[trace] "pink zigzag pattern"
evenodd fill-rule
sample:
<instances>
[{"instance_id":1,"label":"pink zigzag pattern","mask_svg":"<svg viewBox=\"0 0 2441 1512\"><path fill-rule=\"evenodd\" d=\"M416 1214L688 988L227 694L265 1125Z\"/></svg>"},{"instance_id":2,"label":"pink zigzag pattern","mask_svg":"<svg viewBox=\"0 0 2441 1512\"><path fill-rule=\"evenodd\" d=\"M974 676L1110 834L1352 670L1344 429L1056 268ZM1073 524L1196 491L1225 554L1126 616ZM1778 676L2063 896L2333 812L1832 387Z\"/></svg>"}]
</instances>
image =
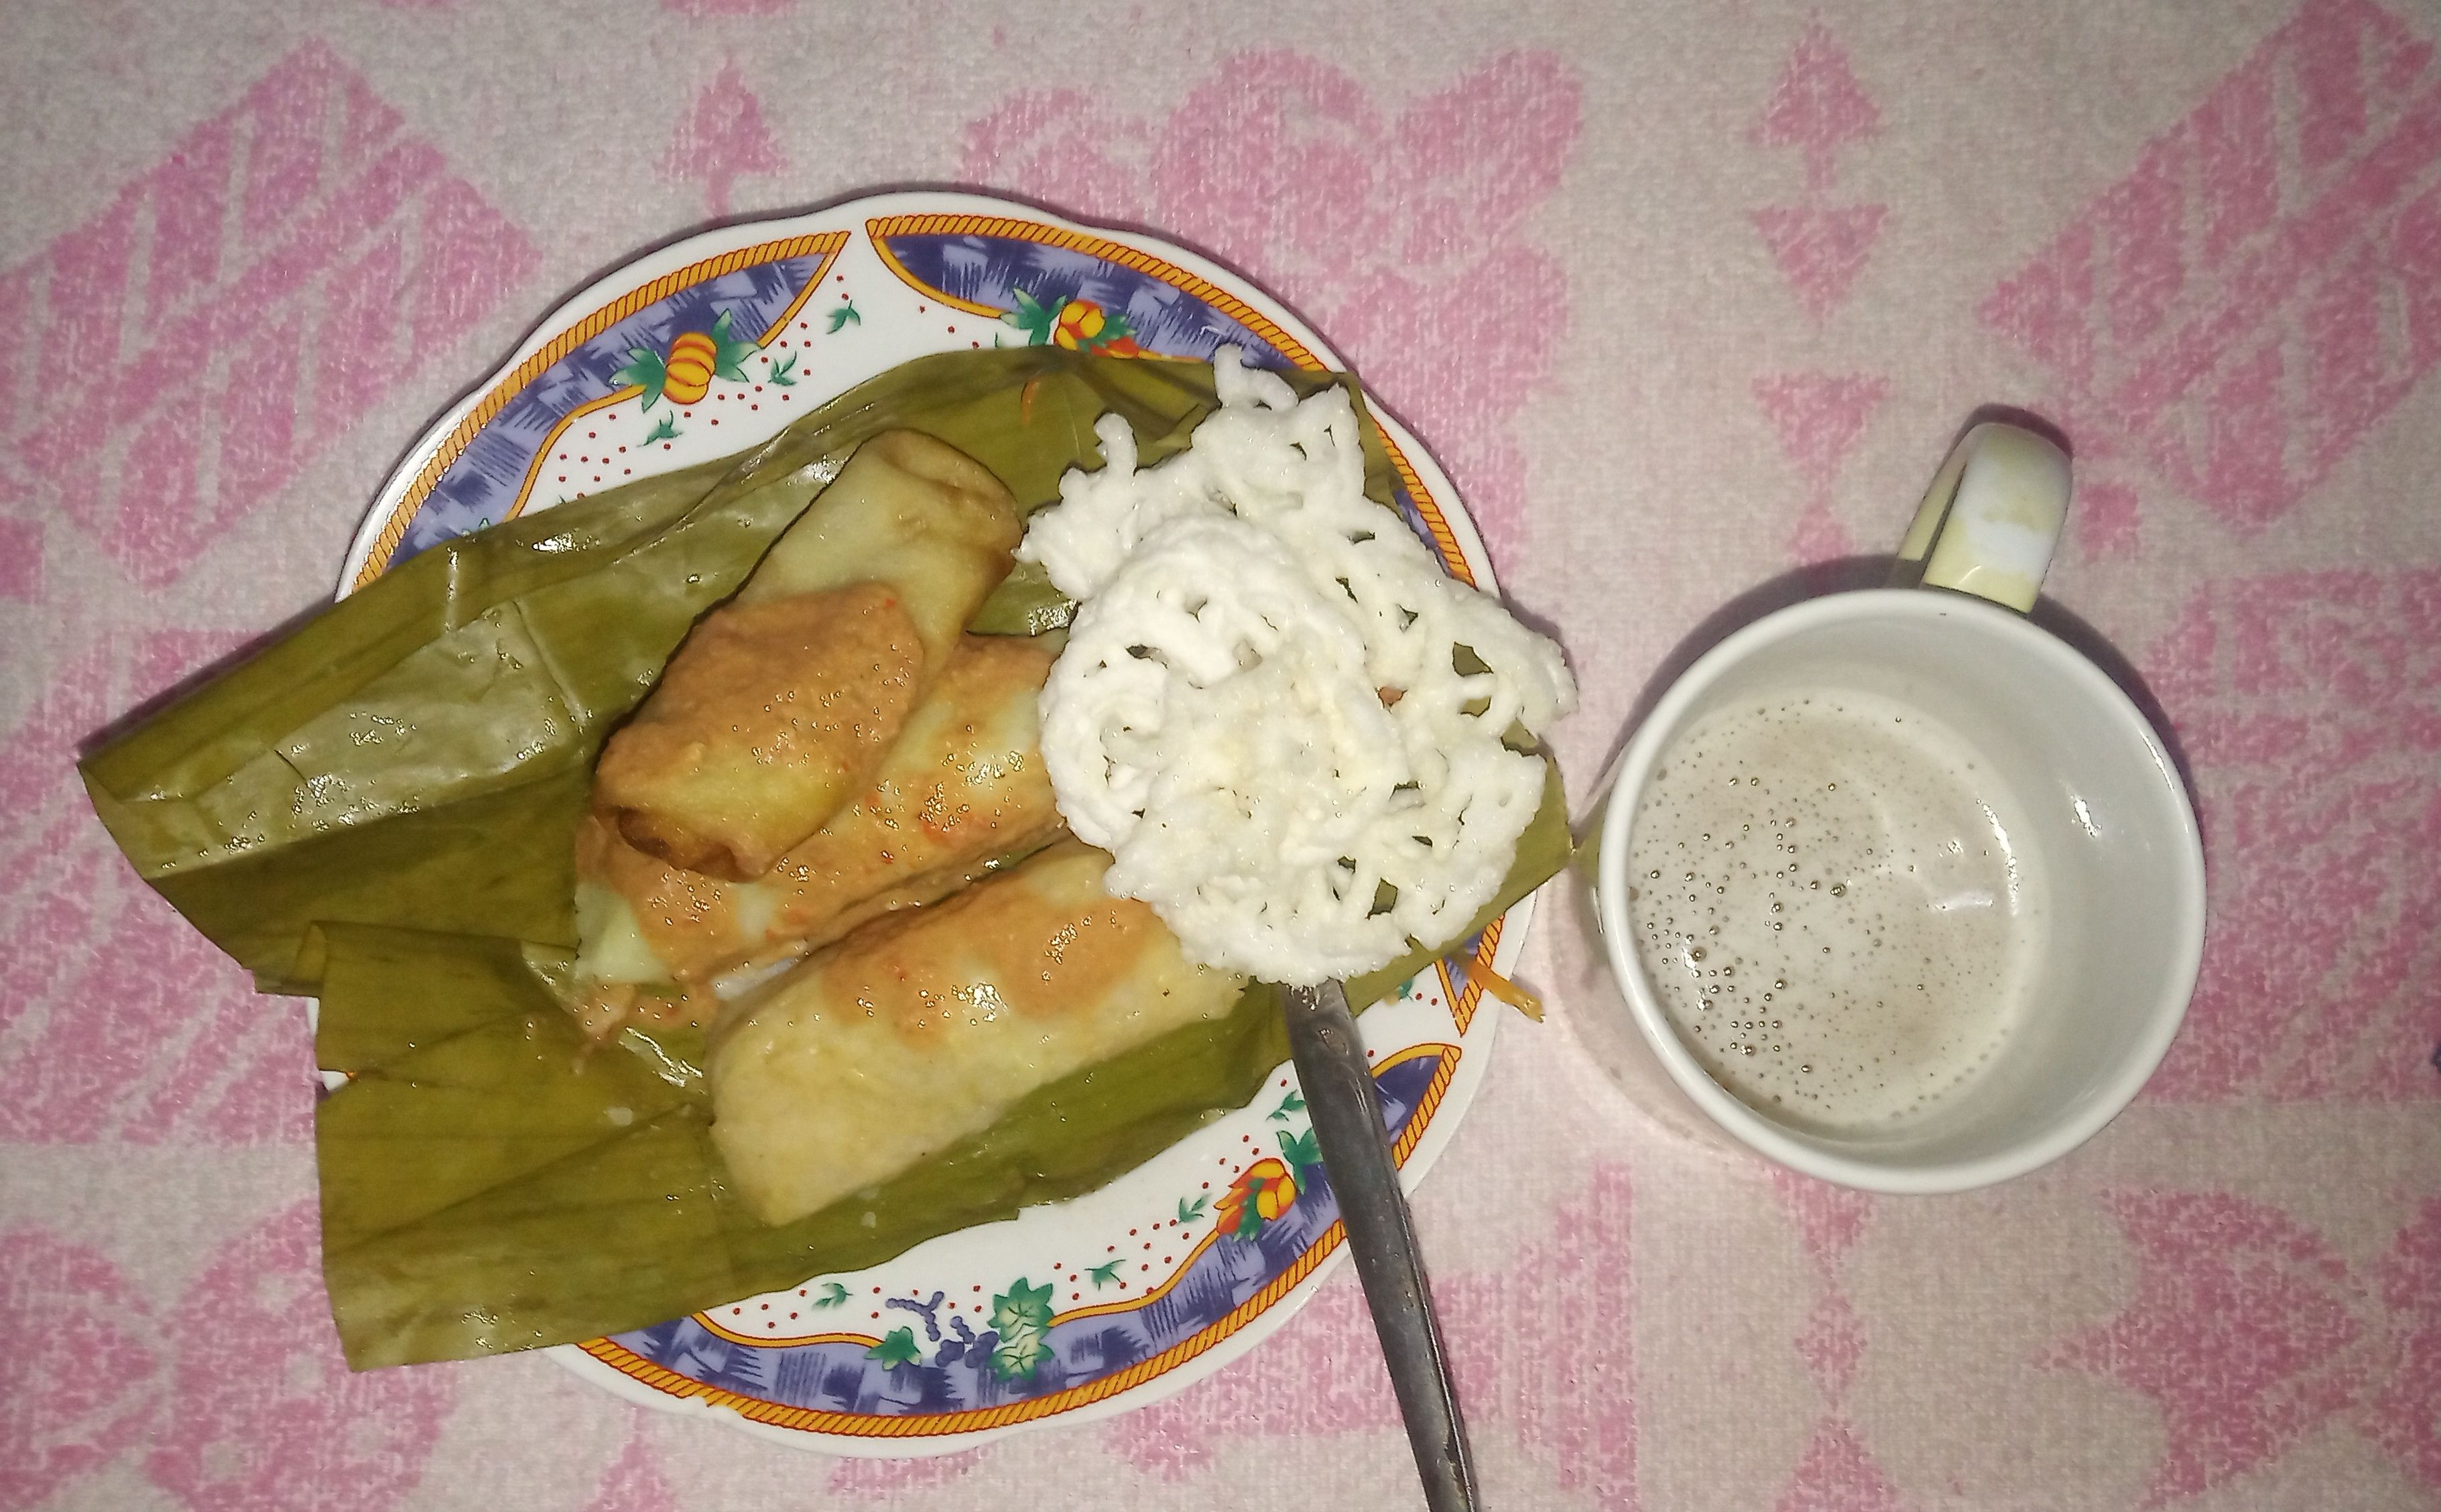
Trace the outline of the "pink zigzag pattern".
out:
<instances>
[{"instance_id":1,"label":"pink zigzag pattern","mask_svg":"<svg viewBox=\"0 0 2441 1512\"><path fill-rule=\"evenodd\" d=\"M750 88L733 60L704 86L686 114L677 123L660 166L663 176L677 181L703 180L709 213L716 217L730 213L732 190L739 176L778 173L787 167L778 141L766 121L759 98Z\"/></svg>"},{"instance_id":2,"label":"pink zigzag pattern","mask_svg":"<svg viewBox=\"0 0 2441 1512\"><path fill-rule=\"evenodd\" d=\"M2054 378L2061 419L2079 438L2142 460L2174 488L2242 531L2286 514L2441 360L2441 76L2432 43L2371 0L2309 0L2179 123L2144 146L2134 166L1986 298L1980 315Z\"/></svg>"},{"instance_id":3,"label":"pink zigzag pattern","mask_svg":"<svg viewBox=\"0 0 2441 1512\"><path fill-rule=\"evenodd\" d=\"M1802 202L1756 209L1751 217L1772 258L1804 312L1820 322L1847 301L1877 242L1889 208L1885 204L1831 205L1827 200L1836 177L1836 153L1879 134L1879 111L1855 77L1849 54L1824 26L1811 23L1797 43L1749 137L1760 146L1799 151L1806 170Z\"/></svg>"},{"instance_id":4,"label":"pink zigzag pattern","mask_svg":"<svg viewBox=\"0 0 2441 1512\"><path fill-rule=\"evenodd\" d=\"M460 1365L423 1365L353 1373L344 1363L323 1295L317 1210L310 1199L271 1215L217 1250L181 1303L168 1413L143 1468L149 1479L195 1512L312 1512L346 1506L352 1512L389 1512L414 1489L455 1399Z\"/></svg>"},{"instance_id":5,"label":"pink zigzag pattern","mask_svg":"<svg viewBox=\"0 0 2441 1512\"><path fill-rule=\"evenodd\" d=\"M0 513L0 600L32 603L41 597L43 579L44 539L42 525L38 520L9 518ZM9 508L9 494L5 482L0 482L0 512Z\"/></svg>"},{"instance_id":6,"label":"pink zigzag pattern","mask_svg":"<svg viewBox=\"0 0 2441 1512\"><path fill-rule=\"evenodd\" d=\"M1836 178L1836 152L1879 135L1880 111L1855 76L1850 55L1822 24L1811 23L1795 45L1750 135L1762 147L1799 150L1803 155L1807 187L1815 191L1828 189Z\"/></svg>"},{"instance_id":7,"label":"pink zigzag pattern","mask_svg":"<svg viewBox=\"0 0 2441 1512\"><path fill-rule=\"evenodd\" d=\"M946 1485L962 1478L979 1466L985 1450L970 1450L919 1459L895 1460L857 1457L841 1458L831 1471L825 1486L834 1496L886 1502L905 1491Z\"/></svg>"},{"instance_id":8,"label":"pink zigzag pattern","mask_svg":"<svg viewBox=\"0 0 2441 1512\"><path fill-rule=\"evenodd\" d=\"M2358 1275L2325 1239L2286 1214L2233 1193L2118 1193L2108 1201L2140 1263L2136 1291L2114 1318L2053 1345L2044 1362L2105 1377L2153 1400L2163 1417L2167 1444L2142 1503L2156 1507L2234 1483L2270 1464L2330 1422L2351 1419L2412 1476L2441 1490L2441 1316L2431 1305L2441 1293L2441 1197L2428 1199L2367 1275Z\"/></svg>"},{"instance_id":9,"label":"pink zigzag pattern","mask_svg":"<svg viewBox=\"0 0 2441 1512\"><path fill-rule=\"evenodd\" d=\"M1753 212L1752 218L1774 261L1808 315L1820 321L1847 301L1876 243L1889 207L1878 203L1844 207L1804 206L1769 207Z\"/></svg>"},{"instance_id":10,"label":"pink zigzag pattern","mask_svg":"<svg viewBox=\"0 0 2441 1512\"><path fill-rule=\"evenodd\" d=\"M1752 392L1759 407L1771 422L1784 455L1802 480L1804 503L1789 538L1789 550L1798 564L1809 566L1852 554L1856 546L1833 510L1836 477L1873 413L1889 393L1889 380L1877 375L1801 371L1763 374L1753 380Z\"/></svg>"},{"instance_id":11,"label":"pink zigzag pattern","mask_svg":"<svg viewBox=\"0 0 2441 1512\"><path fill-rule=\"evenodd\" d=\"M313 1091L310 1036L298 1003L254 996L250 981L137 879L96 822L74 768L77 744L89 731L234 646L226 636L161 631L100 643L67 662L19 729L0 742L0 853L16 858L0 889L0 1139L31 1144L111 1141L247 1144L302 1140L309 1134Z\"/></svg>"},{"instance_id":12,"label":"pink zigzag pattern","mask_svg":"<svg viewBox=\"0 0 2441 1512\"><path fill-rule=\"evenodd\" d=\"M2220 580L2198 588L2145 660L2146 679L2170 711L2194 776L2206 841L2211 927L2188 1021L2146 1095L2174 1101L2223 1098L2407 1100L2441 1099L2441 1070L2432 1060L2441 1034L2441 568L2391 572L2287 572Z\"/></svg>"},{"instance_id":13,"label":"pink zigzag pattern","mask_svg":"<svg viewBox=\"0 0 2441 1512\"><path fill-rule=\"evenodd\" d=\"M615 1459L606 1467L593 1497L585 1504L581 1512L677 1512L677 1503L660 1459L650 1444L644 1426L644 1410L632 1411L630 1431Z\"/></svg>"},{"instance_id":14,"label":"pink zigzag pattern","mask_svg":"<svg viewBox=\"0 0 2441 1512\"><path fill-rule=\"evenodd\" d=\"M0 449L18 454L27 472L0 508L63 511L136 583L154 586L179 578L221 532L286 485L323 442L377 403L404 373L469 330L530 275L538 261L527 239L422 140L326 45L316 40L293 51L227 109L188 132L162 163L131 184L95 217L0 276Z\"/></svg>"},{"instance_id":15,"label":"pink zigzag pattern","mask_svg":"<svg viewBox=\"0 0 2441 1512\"><path fill-rule=\"evenodd\" d=\"M1775 1165L1769 1171L1774 1192L1797 1227L1802 1244L1818 1273L1819 1290L1806 1324L1792 1342L1822 1396L1822 1409L1814 1432L1775 1505L1775 1512L1899 1512L1907 1504L1850 1420L1843 1402L1869 1342L1864 1325L1845 1292L1842 1271L1847 1254L1862 1235L1881 1200L1871 1195L1813 1179Z\"/></svg>"},{"instance_id":16,"label":"pink zigzag pattern","mask_svg":"<svg viewBox=\"0 0 2441 1512\"><path fill-rule=\"evenodd\" d=\"M1775 1194L1797 1224L1808 1255L1826 1274L1835 1273L1849 1249L1858 1240L1879 1202L1874 1195L1814 1179L1775 1164L1768 1168Z\"/></svg>"},{"instance_id":17,"label":"pink zigzag pattern","mask_svg":"<svg viewBox=\"0 0 2441 1512\"><path fill-rule=\"evenodd\" d=\"M1581 130L1581 88L1573 73L1549 52L1510 52L1391 112L1344 69L1296 52L1262 51L1231 56L1162 118L1126 118L1078 89L1018 92L967 129L964 173L1097 219L1157 225L1226 260L1293 301L1366 376L1388 407L1414 426L1451 472L1495 552L1523 531L1526 459L1507 423L1553 372L1553 352L1569 321L1567 282L1556 260L1533 246L1524 223L1556 188Z\"/></svg>"},{"instance_id":18,"label":"pink zigzag pattern","mask_svg":"<svg viewBox=\"0 0 2441 1512\"><path fill-rule=\"evenodd\" d=\"M146 1302L106 1255L32 1228L0 1234L0 1333L10 1344L0 1352L0 1512L20 1512L48 1500L56 1490L112 1459L132 1444L150 1419L161 1367L152 1343L157 1339Z\"/></svg>"},{"instance_id":19,"label":"pink zigzag pattern","mask_svg":"<svg viewBox=\"0 0 2441 1512\"><path fill-rule=\"evenodd\" d=\"M31 1228L0 1233L0 1325L10 1346L0 1354L0 1512L22 1512L112 1461L148 1445L134 1469L191 1512L387 1512L415 1487L455 1399L456 1365L351 1373L344 1366L323 1298L315 1205L307 1200L262 1218L208 1255L201 1274L172 1305L158 1310L106 1254ZM618 1512L668 1512L661 1507L622 1506Z\"/></svg>"},{"instance_id":20,"label":"pink zigzag pattern","mask_svg":"<svg viewBox=\"0 0 2441 1512\"><path fill-rule=\"evenodd\" d=\"M1774 1512L1901 1512L1907 1504L1871 1452L1857 1440L1852 1428L1835 1413L1824 1418L1810 1440L1788 1486L1774 1504Z\"/></svg>"}]
</instances>

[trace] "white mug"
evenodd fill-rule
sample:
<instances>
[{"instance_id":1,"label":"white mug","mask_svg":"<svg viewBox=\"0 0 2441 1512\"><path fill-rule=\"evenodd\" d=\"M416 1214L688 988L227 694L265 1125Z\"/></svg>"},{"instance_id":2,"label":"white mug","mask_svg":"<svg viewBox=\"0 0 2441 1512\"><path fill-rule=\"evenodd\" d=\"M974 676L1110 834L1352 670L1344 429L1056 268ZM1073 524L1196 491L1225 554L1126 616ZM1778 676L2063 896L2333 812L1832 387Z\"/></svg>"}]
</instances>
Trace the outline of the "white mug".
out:
<instances>
[{"instance_id":1,"label":"white mug","mask_svg":"<svg viewBox=\"0 0 2441 1512\"><path fill-rule=\"evenodd\" d=\"M2194 809L2172 759L2136 704L2091 661L2028 619L2070 499L2068 459L2052 442L2018 427L1990 423L1970 430L1939 471L1900 551L1901 570L1922 585L1835 593L1785 607L1738 630L1695 660L1654 705L1615 764L1598 805L1590 894L1582 898L1617 992L1574 1016L1629 1093L1670 1125L1734 1140L1801 1173L1853 1187L1893 1193L1950 1193L2012 1179L2063 1156L2097 1132L2131 1101L2170 1046L2191 995L2203 940L2205 878ZM1667 1015L1632 931L1628 857L1639 802L1675 739L1704 716L1744 700L1841 692L1904 704L1979 755L1976 780L2017 817L2014 846L2044 882L2047 942L2035 956L2017 1026L1973 1082L1926 1117L1858 1129L1828 1128L1758 1109L1716 1080Z\"/></svg>"}]
</instances>

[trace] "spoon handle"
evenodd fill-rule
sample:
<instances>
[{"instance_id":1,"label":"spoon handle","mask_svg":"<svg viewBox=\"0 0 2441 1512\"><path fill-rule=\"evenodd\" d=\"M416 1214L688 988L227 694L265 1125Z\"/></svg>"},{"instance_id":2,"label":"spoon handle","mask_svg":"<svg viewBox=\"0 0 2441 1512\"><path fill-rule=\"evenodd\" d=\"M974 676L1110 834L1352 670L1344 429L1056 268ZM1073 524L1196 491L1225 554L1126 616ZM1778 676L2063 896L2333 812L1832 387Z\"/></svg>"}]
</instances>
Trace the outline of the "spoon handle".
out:
<instances>
[{"instance_id":1,"label":"spoon handle","mask_svg":"<svg viewBox=\"0 0 2441 1512\"><path fill-rule=\"evenodd\" d=\"M1390 1147L1376 1086L1341 984L1329 981L1318 987L1288 989L1286 1017L1294 1062L1324 1164L1383 1352L1431 1512L1474 1512L1477 1504L1473 1463L1418 1242Z\"/></svg>"}]
</instances>

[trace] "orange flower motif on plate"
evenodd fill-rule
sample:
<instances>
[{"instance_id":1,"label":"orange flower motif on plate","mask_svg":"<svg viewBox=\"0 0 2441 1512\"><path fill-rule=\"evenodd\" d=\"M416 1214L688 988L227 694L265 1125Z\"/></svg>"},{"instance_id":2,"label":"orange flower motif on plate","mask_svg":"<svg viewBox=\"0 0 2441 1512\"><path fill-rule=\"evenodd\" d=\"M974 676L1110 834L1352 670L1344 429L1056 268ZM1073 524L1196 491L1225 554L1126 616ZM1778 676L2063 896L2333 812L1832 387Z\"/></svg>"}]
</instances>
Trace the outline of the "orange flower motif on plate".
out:
<instances>
[{"instance_id":1,"label":"orange flower motif on plate","mask_svg":"<svg viewBox=\"0 0 2441 1512\"><path fill-rule=\"evenodd\" d=\"M1104 355L1131 357L1143 354L1132 327L1125 313L1107 311L1092 300L1073 297L1056 305L1037 299L1029 291L1017 287L1011 291L1020 308L1002 316L1004 322L1024 333L1030 345L1055 344L1062 348Z\"/></svg>"},{"instance_id":2,"label":"orange flower motif on plate","mask_svg":"<svg viewBox=\"0 0 2441 1512\"><path fill-rule=\"evenodd\" d=\"M690 405L705 398L714 377L739 383L748 382L742 362L760 349L756 343L734 334L732 314L724 310L708 332L689 331L674 336L666 354L641 348L629 349L629 361L612 375L618 382L638 386L643 390L642 410L649 411L665 398L676 405Z\"/></svg>"},{"instance_id":3,"label":"orange flower motif on plate","mask_svg":"<svg viewBox=\"0 0 2441 1512\"><path fill-rule=\"evenodd\" d=\"M1277 1158L1265 1157L1242 1172L1216 1205L1219 1232L1224 1236L1250 1238L1259 1232L1263 1224L1281 1215L1295 1201L1299 1189L1294 1174Z\"/></svg>"}]
</instances>

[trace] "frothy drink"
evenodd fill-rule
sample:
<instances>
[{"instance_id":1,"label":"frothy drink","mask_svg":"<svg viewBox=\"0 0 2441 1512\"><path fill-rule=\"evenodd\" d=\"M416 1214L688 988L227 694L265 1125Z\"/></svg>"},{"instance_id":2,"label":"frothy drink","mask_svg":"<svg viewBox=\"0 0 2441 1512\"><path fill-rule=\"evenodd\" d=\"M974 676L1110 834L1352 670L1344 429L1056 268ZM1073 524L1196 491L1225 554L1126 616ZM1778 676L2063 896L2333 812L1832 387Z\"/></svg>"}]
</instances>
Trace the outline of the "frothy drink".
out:
<instances>
[{"instance_id":1,"label":"frothy drink","mask_svg":"<svg viewBox=\"0 0 2441 1512\"><path fill-rule=\"evenodd\" d=\"M1908 706L1868 694L1817 693L1759 698L1714 711L1682 733L1661 758L1635 813L1629 845L1630 907L1639 956L1678 1035L1717 1080L1757 1110L1818 1132L1867 1134L1910 1122L1972 1085L1990 1066L2021 1017L2046 922L2038 873L2012 839L2024 833L1968 745Z\"/></svg>"}]
</instances>

